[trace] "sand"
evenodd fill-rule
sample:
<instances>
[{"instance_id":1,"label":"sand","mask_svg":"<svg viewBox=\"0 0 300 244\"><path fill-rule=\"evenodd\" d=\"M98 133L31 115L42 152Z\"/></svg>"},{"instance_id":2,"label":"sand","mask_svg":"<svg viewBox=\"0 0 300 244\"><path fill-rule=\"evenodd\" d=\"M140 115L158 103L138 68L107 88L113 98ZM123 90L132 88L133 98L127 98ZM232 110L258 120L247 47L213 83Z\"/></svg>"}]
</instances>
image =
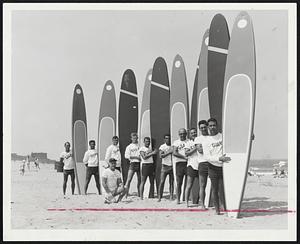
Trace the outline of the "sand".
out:
<instances>
[{"instance_id":1,"label":"sand","mask_svg":"<svg viewBox=\"0 0 300 244\"><path fill-rule=\"evenodd\" d=\"M49 211L49 209L58 208L70 209L89 208L149 208L186 209L185 203L178 205L174 201L164 198L161 202L157 202L157 198L140 200L136 195L136 187L133 181L131 191L133 194L120 203L107 205L104 202L103 196L96 195L96 189L94 180L92 178L88 191L89 195L71 195L69 180L66 197L62 193L62 187L63 177L62 173L57 173L53 165L40 164L40 171L26 171L24 176L19 175L19 167L18 163L12 163L11 214L12 229L160 229L181 230L222 229L243 230L264 229L288 229L288 213L279 211L287 210L288 201L287 196L288 183L287 178L274 178L271 176L264 176L258 177L254 176L248 177L242 207L244 209L279 210L278 212L244 212L239 219L234 219L230 218L225 214L219 216L215 215L213 209L203 212L138 212L130 211L126 212L80 211Z\"/></svg>"}]
</instances>

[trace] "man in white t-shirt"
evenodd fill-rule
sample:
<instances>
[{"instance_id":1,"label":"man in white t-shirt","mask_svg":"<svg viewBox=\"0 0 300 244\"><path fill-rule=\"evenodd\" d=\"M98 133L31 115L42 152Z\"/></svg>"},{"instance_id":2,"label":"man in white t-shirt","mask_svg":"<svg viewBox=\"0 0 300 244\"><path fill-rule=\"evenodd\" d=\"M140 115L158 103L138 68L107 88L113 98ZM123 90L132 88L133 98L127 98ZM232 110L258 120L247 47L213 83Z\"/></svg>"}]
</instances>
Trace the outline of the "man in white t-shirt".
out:
<instances>
[{"instance_id":1,"label":"man in white t-shirt","mask_svg":"<svg viewBox=\"0 0 300 244\"><path fill-rule=\"evenodd\" d=\"M116 203L120 201L122 201L121 200L125 194L125 189L122 182L121 175L120 171L116 170L116 160L115 158L111 158L110 160L109 158L109 167L104 170L102 177L102 183L103 187L105 190L105 203ZM114 198L119 195L118 199Z\"/></svg>"},{"instance_id":2,"label":"man in white t-shirt","mask_svg":"<svg viewBox=\"0 0 300 244\"><path fill-rule=\"evenodd\" d=\"M220 186L223 180L223 164L231 160L230 157L226 157L226 156L223 152L222 138L222 134L218 132L217 120L211 117L208 121L208 127L210 134L205 140L203 144L203 152L204 156L209 163L208 168L208 174L211 180L214 203L216 214L218 215L220 214L219 199L219 190L222 190L222 186L220 189ZM224 193L220 191L220 196L222 197ZM221 198L221 202L224 203L224 199Z\"/></svg>"},{"instance_id":3,"label":"man in white t-shirt","mask_svg":"<svg viewBox=\"0 0 300 244\"><path fill-rule=\"evenodd\" d=\"M178 133L179 135L179 139L173 142L173 163L175 164L176 170L176 180L177 186L176 190L177 204L180 204L180 200L182 184L183 184L183 179L185 179L184 185L186 185L186 181L187 163L187 156L185 155L186 145L188 141L187 137L187 133L186 129L182 128L180 128ZM183 195L183 200L185 199L185 195ZM185 194L184 191L183 194Z\"/></svg>"},{"instance_id":4,"label":"man in white t-shirt","mask_svg":"<svg viewBox=\"0 0 300 244\"><path fill-rule=\"evenodd\" d=\"M198 127L200 132L200 136L196 137L194 141L196 145L198 153L198 158L199 166L198 170L199 176L199 182L200 190L199 195L200 199L200 205L203 210L207 209L206 208L204 203L205 201L205 189L207 184L208 172L208 167L209 163L205 158L204 159L202 146L206 139L208 135L208 127L207 129L208 124L206 120L202 120L198 122Z\"/></svg>"},{"instance_id":5,"label":"man in white t-shirt","mask_svg":"<svg viewBox=\"0 0 300 244\"><path fill-rule=\"evenodd\" d=\"M189 206L189 202L190 192L192 188L194 181L195 178L198 177L198 163L199 165L198 159L197 148L194 140L197 136L197 131L195 128L191 128L190 131L190 139L186 144L185 151L185 155L186 155L188 159L187 168L187 184L185 189L186 203L188 208Z\"/></svg>"},{"instance_id":6,"label":"man in white t-shirt","mask_svg":"<svg viewBox=\"0 0 300 244\"><path fill-rule=\"evenodd\" d=\"M129 160L130 164L128 172L127 180L125 186L126 194L126 198L129 192L130 184L135 172L137 175L137 183L138 195L140 198L140 187L141 179L140 164L141 160L139 152L138 137L137 133L133 132L132 134L131 132L131 144L128 145L125 150L125 158Z\"/></svg>"},{"instance_id":7,"label":"man in white t-shirt","mask_svg":"<svg viewBox=\"0 0 300 244\"><path fill-rule=\"evenodd\" d=\"M109 167L109 159L113 158L116 159L116 166L115 168L121 172L121 156L119 147L118 142L119 144L119 138L117 136L113 136L112 139L112 145L109 146L106 150L105 161L106 161L108 165L107 167Z\"/></svg>"},{"instance_id":8,"label":"man in white t-shirt","mask_svg":"<svg viewBox=\"0 0 300 244\"><path fill-rule=\"evenodd\" d=\"M144 186L148 177L149 177L150 185L149 198L154 198L154 163L153 156L157 154L157 150L155 148L154 150L150 147L150 143L151 141L150 137L145 137L144 140L144 146L142 146L139 150L139 151L141 158L141 175L140 194L141 200L143 200Z\"/></svg>"},{"instance_id":9,"label":"man in white t-shirt","mask_svg":"<svg viewBox=\"0 0 300 244\"><path fill-rule=\"evenodd\" d=\"M95 140L90 140L89 143L90 148L87 152L86 150L83 160L83 164L84 162L86 166L86 178L84 191L85 189L85 194L87 194L87 192L88 186L92 176L94 175L94 180L95 178L96 185L98 192L99 196L101 194L100 185L99 166L98 153L95 149L95 144L96 146Z\"/></svg>"},{"instance_id":10,"label":"man in white t-shirt","mask_svg":"<svg viewBox=\"0 0 300 244\"><path fill-rule=\"evenodd\" d=\"M60 161L63 165L63 174L64 178L63 185L63 193L65 196L67 185L68 177L70 174L71 180L71 185L72 195L74 195L75 185L75 173L74 169L75 167L75 163L73 157L72 151L70 149L70 144L69 142L65 142L64 147L65 147L65 151L60 154Z\"/></svg>"},{"instance_id":11,"label":"man in white t-shirt","mask_svg":"<svg viewBox=\"0 0 300 244\"><path fill-rule=\"evenodd\" d=\"M158 201L160 202L163 195L164 184L167 176L169 176L169 182L170 200L173 200L174 188L174 182L173 167L172 156L173 152L173 148L171 145L171 141L170 134L166 134L165 136L164 134L164 139L165 143L160 146L159 149L159 153L160 157L162 160L162 164L160 182L158 196Z\"/></svg>"}]
</instances>

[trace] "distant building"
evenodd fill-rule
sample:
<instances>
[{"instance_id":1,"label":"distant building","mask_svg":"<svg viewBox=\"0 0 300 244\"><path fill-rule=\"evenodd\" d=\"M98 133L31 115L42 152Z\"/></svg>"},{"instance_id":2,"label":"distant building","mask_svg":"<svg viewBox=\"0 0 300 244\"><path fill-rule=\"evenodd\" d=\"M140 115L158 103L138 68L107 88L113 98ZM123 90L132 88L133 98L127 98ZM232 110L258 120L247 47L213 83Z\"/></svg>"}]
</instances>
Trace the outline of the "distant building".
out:
<instances>
[{"instance_id":1,"label":"distant building","mask_svg":"<svg viewBox=\"0 0 300 244\"><path fill-rule=\"evenodd\" d=\"M48 159L47 157L47 153L40 152L38 153L31 153L31 155L28 155L29 157L29 161L34 161L36 157L38 159L40 163L47 163L54 164L55 162L55 160ZM11 160L15 161L19 161L26 160L27 156L26 154L25 156L19 155L16 153L11 153Z\"/></svg>"},{"instance_id":2,"label":"distant building","mask_svg":"<svg viewBox=\"0 0 300 244\"><path fill-rule=\"evenodd\" d=\"M31 158L36 159L34 158L38 158L40 160L47 160L47 153L44 153L41 152L37 153L31 153Z\"/></svg>"}]
</instances>

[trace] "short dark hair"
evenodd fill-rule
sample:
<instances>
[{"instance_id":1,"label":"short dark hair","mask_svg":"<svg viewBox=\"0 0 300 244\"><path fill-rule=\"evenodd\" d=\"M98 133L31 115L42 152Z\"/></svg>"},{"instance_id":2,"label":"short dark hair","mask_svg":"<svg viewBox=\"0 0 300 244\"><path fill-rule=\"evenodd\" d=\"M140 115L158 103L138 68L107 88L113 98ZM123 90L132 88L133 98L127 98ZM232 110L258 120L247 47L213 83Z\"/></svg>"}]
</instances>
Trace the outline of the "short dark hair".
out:
<instances>
[{"instance_id":1,"label":"short dark hair","mask_svg":"<svg viewBox=\"0 0 300 244\"><path fill-rule=\"evenodd\" d=\"M198 126L199 128L201 124L205 124L207 127L208 123L206 120L201 120L198 122Z\"/></svg>"},{"instance_id":2,"label":"short dark hair","mask_svg":"<svg viewBox=\"0 0 300 244\"><path fill-rule=\"evenodd\" d=\"M198 131L197 130L197 129L193 127L189 129L189 131L194 130Z\"/></svg>"},{"instance_id":3,"label":"short dark hair","mask_svg":"<svg viewBox=\"0 0 300 244\"><path fill-rule=\"evenodd\" d=\"M93 141L95 144L95 140L90 140L89 142L89 146Z\"/></svg>"},{"instance_id":4,"label":"short dark hair","mask_svg":"<svg viewBox=\"0 0 300 244\"><path fill-rule=\"evenodd\" d=\"M69 143L68 141L64 143L64 145L65 147L67 143L68 144L70 145L70 141Z\"/></svg>"},{"instance_id":5,"label":"short dark hair","mask_svg":"<svg viewBox=\"0 0 300 244\"><path fill-rule=\"evenodd\" d=\"M111 162L115 162L118 161L114 158L110 158L109 160L110 164Z\"/></svg>"},{"instance_id":6,"label":"short dark hair","mask_svg":"<svg viewBox=\"0 0 300 244\"><path fill-rule=\"evenodd\" d=\"M210 118L210 120L209 118L207 122L209 123L210 122L215 122L217 126L217 124L218 124L216 119L214 118Z\"/></svg>"},{"instance_id":7,"label":"short dark hair","mask_svg":"<svg viewBox=\"0 0 300 244\"><path fill-rule=\"evenodd\" d=\"M112 139L119 139L118 136L113 136Z\"/></svg>"},{"instance_id":8,"label":"short dark hair","mask_svg":"<svg viewBox=\"0 0 300 244\"><path fill-rule=\"evenodd\" d=\"M170 134L168 133L166 134L164 134L164 138L167 136L171 137L170 136Z\"/></svg>"},{"instance_id":9,"label":"short dark hair","mask_svg":"<svg viewBox=\"0 0 300 244\"><path fill-rule=\"evenodd\" d=\"M144 141L147 139L151 141L150 137L146 137L148 136L144 137Z\"/></svg>"}]
</instances>

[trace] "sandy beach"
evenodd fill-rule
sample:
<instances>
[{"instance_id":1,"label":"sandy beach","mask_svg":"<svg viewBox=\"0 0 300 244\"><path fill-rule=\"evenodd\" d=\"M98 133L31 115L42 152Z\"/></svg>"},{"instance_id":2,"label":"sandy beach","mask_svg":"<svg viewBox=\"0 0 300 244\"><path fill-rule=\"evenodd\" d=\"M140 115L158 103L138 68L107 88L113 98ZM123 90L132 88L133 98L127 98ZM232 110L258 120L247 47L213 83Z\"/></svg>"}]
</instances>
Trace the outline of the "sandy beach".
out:
<instances>
[{"instance_id":1,"label":"sandy beach","mask_svg":"<svg viewBox=\"0 0 300 244\"><path fill-rule=\"evenodd\" d=\"M53 165L40 164L40 172L34 169L25 172L25 176L19 175L19 163L12 163L11 212L12 229L171 229L192 230L199 229L231 229L235 230L244 229L288 229L288 213L286 212L288 203L288 182L287 178L273 178L273 176L248 176L242 207L243 210L251 210L251 212L243 212L240 219L230 219L225 213L220 216L216 216L213 209L203 212L172 211L172 209L186 209L185 203L178 205L165 197L161 202L157 202L157 198L140 200L136 195L136 185L133 179L131 190L132 195L117 204L104 204L103 196L96 195L95 183L92 178L88 191L89 195L71 195L69 182L66 197L62 193L62 187L63 177L62 173L57 173ZM158 208L168 209L168 211L94 211L101 209L112 209L110 208L137 209L147 208L152 209ZM252 212L252 210L272 210L272 212ZM52 211L48 209L68 209L64 211Z\"/></svg>"}]
</instances>

